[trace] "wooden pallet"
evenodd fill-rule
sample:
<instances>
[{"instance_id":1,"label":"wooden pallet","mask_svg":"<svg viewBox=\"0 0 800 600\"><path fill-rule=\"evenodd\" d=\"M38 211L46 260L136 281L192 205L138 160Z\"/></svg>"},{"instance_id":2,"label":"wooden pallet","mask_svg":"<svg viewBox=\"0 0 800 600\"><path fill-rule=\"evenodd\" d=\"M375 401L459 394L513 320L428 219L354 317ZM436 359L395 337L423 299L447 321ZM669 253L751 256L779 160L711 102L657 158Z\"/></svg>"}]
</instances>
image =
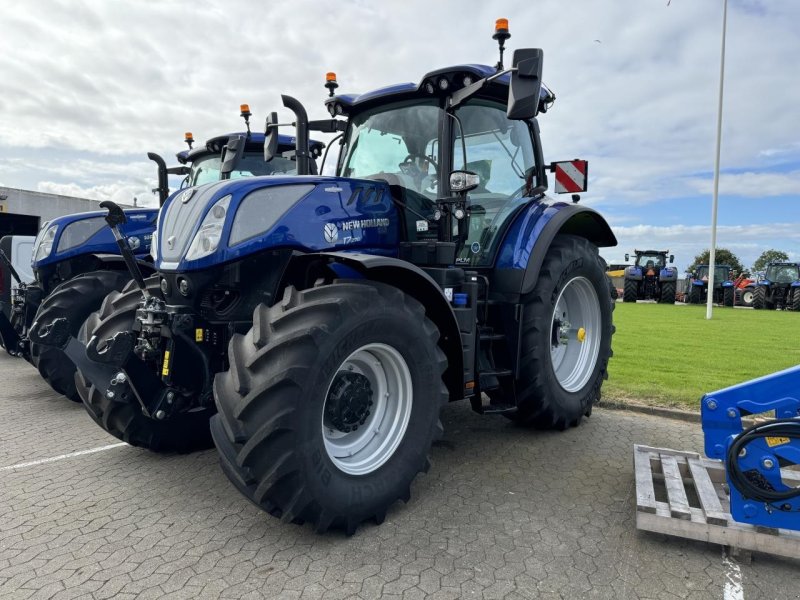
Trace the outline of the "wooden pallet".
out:
<instances>
[{"instance_id":1,"label":"wooden pallet","mask_svg":"<svg viewBox=\"0 0 800 600\"><path fill-rule=\"evenodd\" d=\"M800 531L759 527L734 521L729 512L730 501L723 462L705 458L696 453L638 445L634 445L634 460L637 508L636 524L638 529L719 544L737 551L755 551L793 558L800 558ZM784 478L787 483L800 484L800 473L796 480Z\"/></svg>"}]
</instances>

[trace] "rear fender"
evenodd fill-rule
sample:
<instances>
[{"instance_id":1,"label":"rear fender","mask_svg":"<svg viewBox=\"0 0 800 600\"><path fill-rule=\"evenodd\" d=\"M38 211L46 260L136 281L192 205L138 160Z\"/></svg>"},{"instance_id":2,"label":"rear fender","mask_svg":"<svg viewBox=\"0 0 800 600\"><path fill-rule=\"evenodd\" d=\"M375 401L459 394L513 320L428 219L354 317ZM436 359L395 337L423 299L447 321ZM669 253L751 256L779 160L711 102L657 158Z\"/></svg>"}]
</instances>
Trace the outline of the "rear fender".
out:
<instances>
[{"instance_id":1,"label":"rear fender","mask_svg":"<svg viewBox=\"0 0 800 600\"><path fill-rule=\"evenodd\" d=\"M396 287L417 300L425 307L427 316L435 323L440 332L439 344L447 357L448 365L444 378L452 400L462 399L464 394L464 374L463 355L459 327L452 309L442 290L430 276L417 266L393 257L343 252L325 252L321 253L298 253L292 256L286 269L279 290L289 285L310 285L318 278L332 275L344 278L363 278L384 283Z\"/></svg>"},{"instance_id":2,"label":"rear fender","mask_svg":"<svg viewBox=\"0 0 800 600\"><path fill-rule=\"evenodd\" d=\"M530 292L535 285L546 254L556 235L565 234L583 237L599 247L608 247L617 245L617 240L605 219L593 209L575 204L557 203L548 205L533 203L518 215L509 229L499 249L496 267L492 274L492 293L495 298L517 303L520 295Z\"/></svg>"},{"instance_id":3,"label":"rear fender","mask_svg":"<svg viewBox=\"0 0 800 600\"><path fill-rule=\"evenodd\" d=\"M677 281L677 271L672 269L666 268L668 269L662 269L659 276L660 281L664 282L668 282Z\"/></svg>"},{"instance_id":4,"label":"rear fender","mask_svg":"<svg viewBox=\"0 0 800 600\"><path fill-rule=\"evenodd\" d=\"M633 281L641 281L643 276L641 268L633 267L627 267L625 270L625 279Z\"/></svg>"}]
</instances>

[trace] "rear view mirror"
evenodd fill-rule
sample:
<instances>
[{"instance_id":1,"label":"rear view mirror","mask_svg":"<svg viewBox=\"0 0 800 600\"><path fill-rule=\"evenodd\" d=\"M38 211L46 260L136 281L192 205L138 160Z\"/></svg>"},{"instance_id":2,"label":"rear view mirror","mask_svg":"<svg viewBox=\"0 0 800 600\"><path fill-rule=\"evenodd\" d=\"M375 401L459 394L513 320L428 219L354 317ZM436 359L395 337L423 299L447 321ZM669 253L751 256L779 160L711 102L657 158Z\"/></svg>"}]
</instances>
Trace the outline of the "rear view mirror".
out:
<instances>
[{"instance_id":1,"label":"rear view mirror","mask_svg":"<svg viewBox=\"0 0 800 600\"><path fill-rule=\"evenodd\" d=\"M630 258L629 254L627 252L625 255L625 261L628 262Z\"/></svg>"},{"instance_id":2,"label":"rear view mirror","mask_svg":"<svg viewBox=\"0 0 800 600\"><path fill-rule=\"evenodd\" d=\"M278 147L278 117L276 112L272 112L267 118L266 123L264 147L264 158L265 162L269 162L276 154Z\"/></svg>"},{"instance_id":3,"label":"rear view mirror","mask_svg":"<svg viewBox=\"0 0 800 600\"><path fill-rule=\"evenodd\" d=\"M518 49L513 53L512 66L517 70L511 72L511 77L507 108L507 118L515 120L523 120L535 117L538 111L541 88L542 63L543 59L543 50L536 48Z\"/></svg>"},{"instance_id":4,"label":"rear view mirror","mask_svg":"<svg viewBox=\"0 0 800 600\"><path fill-rule=\"evenodd\" d=\"M551 169L555 174L555 185L554 189L555 193L573 193L584 192L587 190L588 172L588 161L576 159L576 160L555 162L551 164Z\"/></svg>"},{"instance_id":5,"label":"rear view mirror","mask_svg":"<svg viewBox=\"0 0 800 600\"><path fill-rule=\"evenodd\" d=\"M670 255L669 260L670 263L674 263L674 255Z\"/></svg>"},{"instance_id":6,"label":"rear view mirror","mask_svg":"<svg viewBox=\"0 0 800 600\"><path fill-rule=\"evenodd\" d=\"M223 150L223 155L221 169L221 179L229 179L231 174L236 168L244 152L245 144L245 137L241 135L230 137L227 144Z\"/></svg>"}]
</instances>

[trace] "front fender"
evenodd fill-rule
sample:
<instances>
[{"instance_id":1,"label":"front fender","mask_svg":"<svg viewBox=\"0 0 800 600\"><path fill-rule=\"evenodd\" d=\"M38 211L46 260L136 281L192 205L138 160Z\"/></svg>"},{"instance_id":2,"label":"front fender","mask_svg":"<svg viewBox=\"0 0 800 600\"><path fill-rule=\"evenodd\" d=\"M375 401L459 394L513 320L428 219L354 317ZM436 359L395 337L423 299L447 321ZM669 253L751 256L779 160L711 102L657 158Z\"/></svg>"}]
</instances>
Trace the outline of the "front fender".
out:
<instances>
[{"instance_id":1,"label":"front fender","mask_svg":"<svg viewBox=\"0 0 800 600\"><path fill-rule=\"evenodd\" d=\"M464 397L464 369L461 336L455 315L442 289L431 276L415 265L393 257L349 252L333 251L335 252L299 253L292 256L286 269L281 288L290 282L300 273L306 273L306 281L317 276L321 267L327 267L339 276L348 277L359 275L367 279L392 285L419 301L425 308L427 316L437 325L440 333L439 343L447 357L448 365L444 378L452 399L460 399ZM334 265L342 265L350 272L337 272Z\"/></svg>"},{"instance_id":2,"label":"front fender","mask_svg":"<svg viewBox=\"0 0 800 600\"><path fill-rule=\"evenodd\" d=\"M534 287L545 256L554 238L559 234L576 235L587 239L598 247L608 247L617 245L617 240L607 222L599 213L588 207L560 202L549 204L533 202L519 214L509 228L499 248L496 266L491 276L492 282L491 288L492 294L508 301L516 301L520 295L530 292Z\"/></svg>"}]
</instances>

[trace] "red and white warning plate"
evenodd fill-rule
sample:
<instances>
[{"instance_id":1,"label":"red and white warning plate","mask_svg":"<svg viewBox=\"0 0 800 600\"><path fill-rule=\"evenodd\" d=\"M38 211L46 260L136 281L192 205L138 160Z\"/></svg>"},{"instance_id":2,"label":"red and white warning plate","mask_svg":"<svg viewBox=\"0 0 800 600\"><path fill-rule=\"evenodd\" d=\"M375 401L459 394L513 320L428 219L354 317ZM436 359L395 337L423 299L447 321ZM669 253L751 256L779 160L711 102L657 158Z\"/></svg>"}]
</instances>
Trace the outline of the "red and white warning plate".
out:
<instances>
[{"instance_id":1,"label":"red and white warning plate","mask_svg":"<svg viewBox=\"0 0 800 600\"><path fill-rule=\"evenodd\" d=\"M586 191L587 187L588 161L584 160L574 159L576 160L556 162L552 164L552 169L555 173L555 193L576 193Z\"/></svg>"}]
</instances>

